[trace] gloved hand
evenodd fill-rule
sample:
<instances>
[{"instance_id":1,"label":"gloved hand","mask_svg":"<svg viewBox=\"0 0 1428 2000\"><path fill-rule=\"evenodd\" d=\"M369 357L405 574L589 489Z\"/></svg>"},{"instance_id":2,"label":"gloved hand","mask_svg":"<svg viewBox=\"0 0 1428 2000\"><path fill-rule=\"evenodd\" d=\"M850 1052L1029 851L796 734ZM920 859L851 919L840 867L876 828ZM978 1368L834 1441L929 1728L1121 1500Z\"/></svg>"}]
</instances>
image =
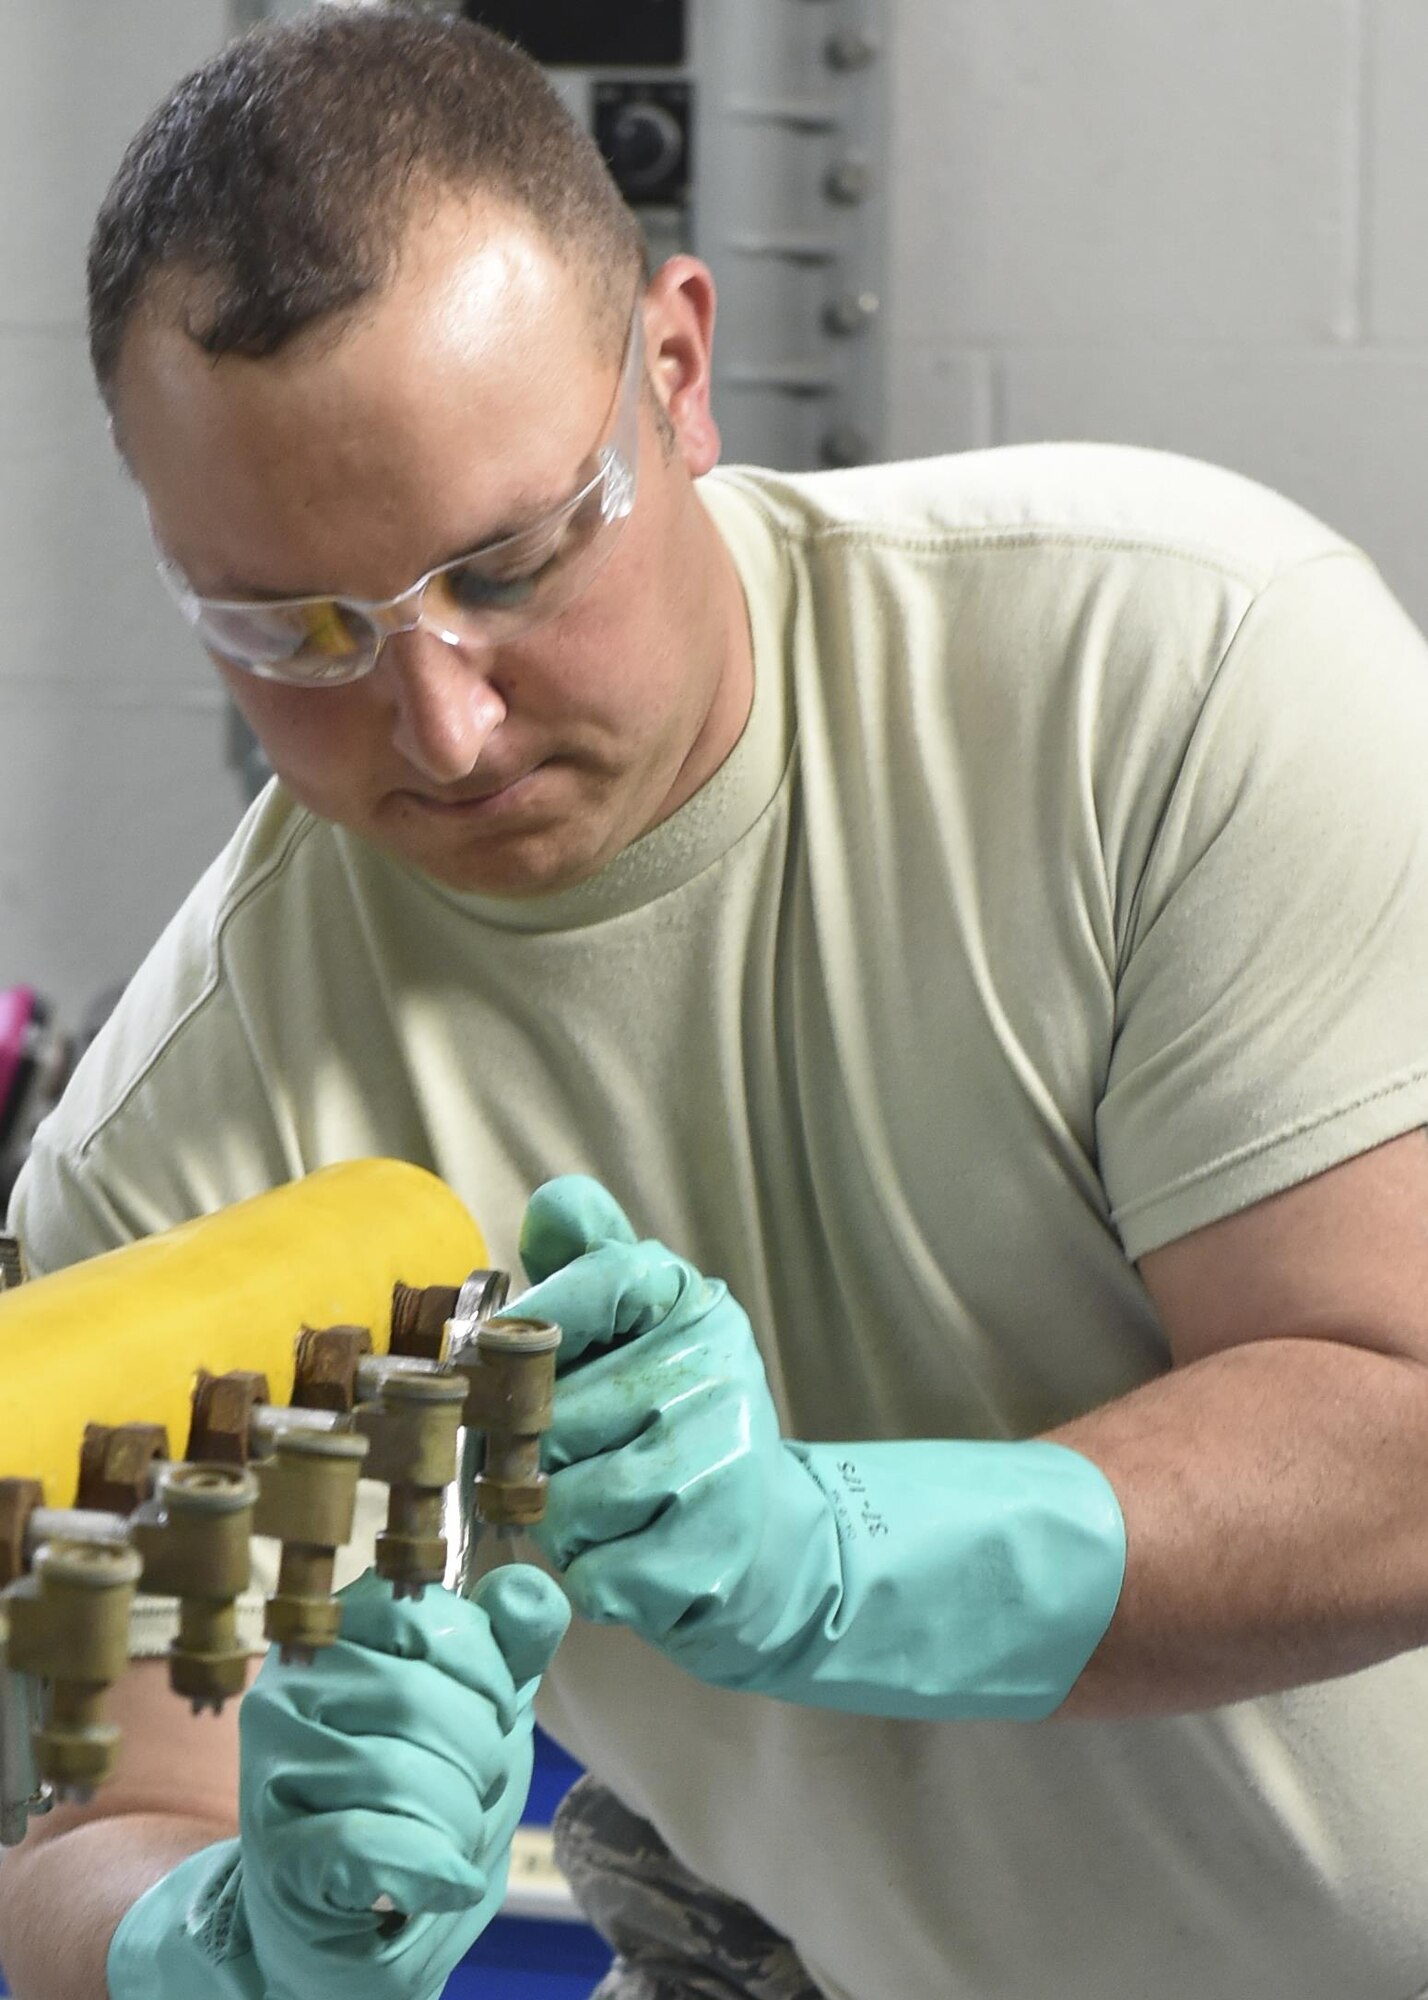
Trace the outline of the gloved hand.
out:
<instances>
[{"instance_id":1,"label":"gloved hand","mask_svg":"<svg viewBox=\"0 0 1428 2000\"><path fill-rule=\"evenodd\" d=\"M115 1934L106 1966L111 2000L412 2000L433 2000L453 1967L500 1908L512 1836L526 1799L532 1762L530 1701L569 1619L568 1606L554 1581L530 1566L506 1566L485 1577L472 1602L429 1588L419 1602L393 1599L389 1586L369 1572L344 1591L341 1637L309 1666L283 1666L274 1652L265 1662L240 1708L240 1838L203 1849L176 1867L130 1909ZM406 1918L372 1911L380 1897Z\"/></svg>"},{"instance_id":2,"label":"gloved hand","mask_svg":"<svg viewBox=\"0 0 1428 2000\"><path fill-rule=\"evenodd\" d=\"M598 1183L574 1175L546 1184L529 1203L521 1253L534 1285L507 1309L562 1326L553 1427L546 1442L551 1481L545 1518L533 1538L563 1575L574 1606L593 1621L625 1623L694 1675L711 1683L854 1712L907 1718L1042 1717L1062 1702L1109 1624L1121 1587L1126 1542L1120 1508L1104 1475L1084 1456L1049 1442L910 1441L811 1445L783 1439L750 1323L726 1290L655 1241L638 1241L622 1211Z\"/></svg>"}]
</instances>

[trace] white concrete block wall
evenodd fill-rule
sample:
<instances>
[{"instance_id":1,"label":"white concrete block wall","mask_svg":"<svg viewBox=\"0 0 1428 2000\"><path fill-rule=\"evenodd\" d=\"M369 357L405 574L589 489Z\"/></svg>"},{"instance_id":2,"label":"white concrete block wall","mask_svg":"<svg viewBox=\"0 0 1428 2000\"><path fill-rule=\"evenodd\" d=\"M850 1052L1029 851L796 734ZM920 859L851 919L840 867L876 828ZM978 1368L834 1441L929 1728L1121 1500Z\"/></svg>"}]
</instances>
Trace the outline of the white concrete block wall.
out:
<instances>
[{"instance_id":1,"label":"white concrete block wall","mask_svg":"<svg viewBox=\"0 0 1428 2000\"><path fill-rule=\"evenodd\" d=\"M887 334L890 455L1055 437L1092 437L1161 447L1221 461L1290 493L1366 546L1417 618L1428 624L1428 11L1423 0L921 0L895 0L890 52L894 187Z\"/></svg>"},{"instance_id":2,"label":"white concrete block wall","mask_svg":"<svg viewBox=\"0 0 1428 2000\"><path fill-rule=\"evenodd\" d=\"M89 375L83 328L83 260L94 213L130 135L169 85L221 43L227 26L226 0L0 0L0 679L0 985L33 982L74 1022L97 991L128 975L190 883L232 828L242 800L225 760L223 708L210 676L156 582L136 498L114 461Z\"/></svg>"},{"instance_id":3,"label":"white concrete block wall","mask_svg":"<svg viewBox=\"0 0 1428 2000\"><path fill-rule=\"evenodd\" d=\"M1376 0L1368 20L1366 113L1372 144L1367 153L1364 285L1366 332L1371 339L1382 344L1428 345L1428 109L1428 7L1423 0Z\"/></svg>"}]
</instances>

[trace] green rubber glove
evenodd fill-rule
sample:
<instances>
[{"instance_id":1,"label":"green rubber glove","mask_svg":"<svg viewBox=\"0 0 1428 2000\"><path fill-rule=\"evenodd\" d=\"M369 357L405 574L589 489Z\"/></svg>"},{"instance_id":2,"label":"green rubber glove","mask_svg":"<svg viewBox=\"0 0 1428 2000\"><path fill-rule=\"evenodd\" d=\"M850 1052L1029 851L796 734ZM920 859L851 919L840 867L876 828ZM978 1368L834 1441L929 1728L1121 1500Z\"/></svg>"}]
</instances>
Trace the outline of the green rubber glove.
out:
<instances>
[{"instance_id":1,"label":"green rubber glove","mask_svg":"<svg viewBox=\"0 0 1428 2000\"><path fill-rule=\"evenodd\" d=\"M556 1321L563 1331L548 1463L552 1474L545 1520L533 1534L585 1617L628 1625L693 1675L717 1685L863 1714L942 1719L1044 1717L1062 1702L1109 1624L1123 1579L1124 1523L1112 1488L1090 1460L1057 1444L944 1441L809 1445L783 1440L750 1323L721 1282L708 1280L658 1242L638 1241L618 1205L595 1181L567 1176L538 1190L527 1210L521 1252L533 1285L508 1310Z\"/></svg>"},{"instance_id":2,"label":"green rubber glove","mask_svg":"<svg viewBox=\"0 0 1428 2000\"><path fill-rule=\"evenodd\" d=\"M532 1758L531 1701L538 1681L568 1623L569 1609L556 1583L532 1566L506 1566L486 1576L470 1604L441 1589L428 1589L420 1601L393 1599L390 1586L369 1572L344 1591L341 1637L309 1666L285 1666L271 1653L240 1706L240 1837L201 1850L176 1867L129 1910L110 1944L107 1972L111 2000L406 2000L430 2000L501 1905L513 1833L528 1792Z\"/></svg>"}]
</instances>

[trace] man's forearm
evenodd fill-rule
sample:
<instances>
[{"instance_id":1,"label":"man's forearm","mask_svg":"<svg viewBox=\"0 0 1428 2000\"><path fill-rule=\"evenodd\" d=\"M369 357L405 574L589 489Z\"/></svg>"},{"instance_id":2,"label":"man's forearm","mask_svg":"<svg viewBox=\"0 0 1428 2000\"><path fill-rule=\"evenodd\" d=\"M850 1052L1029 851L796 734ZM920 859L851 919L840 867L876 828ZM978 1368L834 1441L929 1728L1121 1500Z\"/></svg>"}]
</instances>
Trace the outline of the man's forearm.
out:
<instances>
[{"instance_id":1,"label":"man's forearm","mask_svg":"<svg viewBox=\"0 0 1428 2000\"><path fill-rule=\"evenodd\" d=\"M1428 1641L1428 1371L1416 1363L1328 1339L1256 1341L1201 1359L1047 1434L1096 1462L1115 1488L1126 1520L1127 1566L1121 1599L1109 1629L1058 1715L1114 1718L1200 1708L1351 1672Z\"/></svg>"},{"instance_id":2,"label":"man's forearm","mask_svg":"<svg viewBox=\"0 0 1428 2000\"><path fill-rule=\"evenodd\" d=\"M184 1858L205 1846L232 1837L234 1827L217 1822L169 1815L136 1813L88 1821L40 1843L9 1853L0 1865L0 1963L16 2000L106 2000L105 1964L111 1939L120 1919L134 1902Z\"/></svg>"}]
</instances>

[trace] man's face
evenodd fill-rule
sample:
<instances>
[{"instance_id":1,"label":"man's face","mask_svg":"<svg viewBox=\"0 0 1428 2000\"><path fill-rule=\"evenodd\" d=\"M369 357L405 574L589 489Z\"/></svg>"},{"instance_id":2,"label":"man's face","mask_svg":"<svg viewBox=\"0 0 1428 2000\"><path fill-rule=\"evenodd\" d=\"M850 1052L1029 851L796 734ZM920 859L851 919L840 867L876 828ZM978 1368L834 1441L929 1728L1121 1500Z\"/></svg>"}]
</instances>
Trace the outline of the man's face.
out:
<instances>
[{"instance_id":1,"label":"man's face","mask_svg":"<svg viewBox=\"0 0 1428 2000\"><path fill-rule=\"evenodd\" d=\"M574 275L528 225L504 212L449 201L409 232L397 275L373 304L336 326L317 325L265 359L205 356L163 290L130 330L116 384L118 421L160 545L198 595L234 599L339 594L372 601L397 595L435 565L530 523L576 491L611 415L620 355L593 337L587 301ZM281 778L300 801L451 886L501 895L537 894L583 880L690 795L726 755L746 720L751 684L742 602L732 570L690 484L718 455L706 397L712 298L703 268L684 258L658 274L641 307L654 390L667 413L663 442L650 390L642 398L636 503L595 581L554 620L496 646L449 643L425 628L389 637L370 675L344 686L307 688L258 679L219 659L219 669Z\"/></svg>"}]
</instances>

